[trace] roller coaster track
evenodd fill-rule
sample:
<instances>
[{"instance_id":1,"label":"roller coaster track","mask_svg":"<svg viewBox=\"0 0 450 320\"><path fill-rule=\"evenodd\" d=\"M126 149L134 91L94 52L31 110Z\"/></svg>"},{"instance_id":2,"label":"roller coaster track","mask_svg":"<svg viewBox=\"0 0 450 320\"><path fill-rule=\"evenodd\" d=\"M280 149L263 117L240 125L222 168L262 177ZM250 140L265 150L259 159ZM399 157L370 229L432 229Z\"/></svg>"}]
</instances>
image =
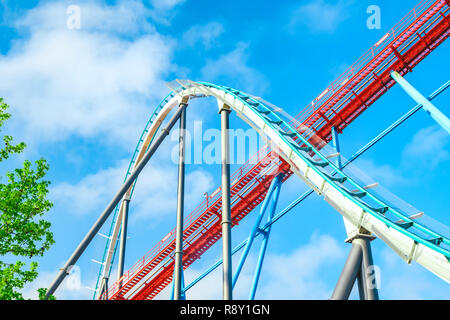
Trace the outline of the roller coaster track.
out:
<instances>
[{"instance_id":1,"label":"roller coaster track","mask_svg":"<svg viewBox=\"0 0 450 320\"><path fill-rule=\"evenodd\" d=\"M389 73L394 70L403 75L411 70L450 35L449 0L436 1L422 1L395 27L297 116L294 123L282 119L266 102L234 89L201 82L185 82L181 89L172 91L155 110L141 136L127 172L127 177L146 152L165 117L177 104L181 96L213 96L230 106L239 115L280 149L276 154L265 147L256 155L257 165L250 161L243 165L231 178L232 216L233 226L237 224L263 200L272 179L279 172L283 172L286 180L294 173L302 179L354 225L362 227L379 237L407 260L414 260L442 278L449 282L449 239L414 221L405 214L395 209L363 188L351 178L335 167L319 150L331 140L331 130L333 126L341 131L395 84ZM108 289L107 295L108 299L152 299L172 281L175 241L175 231L171 232ZM186 218L184 224L184 251L183 264L184 270L221 238L220 220L221 204L221 193L219 188ZM103 275L109 274L117 243L122 207L118 206L114 215L104 256L97 287ZM134 184L126 196L131 197L134 188ZM320 162L312 159L312 155L321 158ZM276 158L279 152L282 158Z\"/></svg>"}]
</instances>

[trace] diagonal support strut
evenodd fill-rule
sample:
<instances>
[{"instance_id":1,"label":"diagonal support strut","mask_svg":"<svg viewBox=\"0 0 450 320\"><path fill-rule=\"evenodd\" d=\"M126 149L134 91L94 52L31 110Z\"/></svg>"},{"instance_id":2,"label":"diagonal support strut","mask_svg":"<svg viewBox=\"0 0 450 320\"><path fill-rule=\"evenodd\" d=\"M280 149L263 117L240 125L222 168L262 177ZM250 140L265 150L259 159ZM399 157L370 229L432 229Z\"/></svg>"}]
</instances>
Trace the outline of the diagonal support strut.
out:
<instances>
[{"instance_id":1,"label":"diagonal support strut","mask_svg":"<svg viewBox=\"0 0 450 320\"><path fill-rule=\"evenodd\" d=\"M50 295L54 293L61 283L69 273L69 268L76 263L94 237L98 232L127 191L139 175L150 159L161 144L166 138L180 116L185 107L178 109L167 125L149 149L142 160L128 178L107 206L81 242L80 243L59 273L50 286L45 297L48 299Z\"/></svg>"}]
</instances>

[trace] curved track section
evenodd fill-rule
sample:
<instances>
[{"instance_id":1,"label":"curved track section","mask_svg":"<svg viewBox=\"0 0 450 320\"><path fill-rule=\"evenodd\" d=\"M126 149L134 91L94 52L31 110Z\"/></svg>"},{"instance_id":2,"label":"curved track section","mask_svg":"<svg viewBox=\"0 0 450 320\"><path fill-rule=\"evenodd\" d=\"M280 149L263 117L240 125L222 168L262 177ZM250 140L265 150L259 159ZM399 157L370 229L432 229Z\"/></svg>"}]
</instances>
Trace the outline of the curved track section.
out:
<instances>
[{"instance_id":1,"label":"curved track section","mask_svg":"<svg viewBox=\"0 0 450 320\"><path fill-rule=\"evenodd\" d=\"M162 109L167 103L171 99L175 96L175 92L170 92L161 102L154 111L147 123L140 137L127 170L124 180L125 181L136 167L143 157L154 138L156 131L158 130L161 123L161 116L160 114ZM117 206L113 215L113 219L109 230L109 234L103 255L101 267L97 279L95 290L97 293L103 278L109 278L112 263L116 252L118 239L120 234L120 223L116 223L122 220L123 208L123 202ZM136 180L127 192L126 197L131 199L137 180Z\"/></svg>"},{"instance_id":2,"label":"curved track section","mask_svg":"<svg viewBox=\"0 0 450 320\"><path fill-rule=\"evenodd\" d=\"M304 137L269 104L234 89L211 84L185 81L182 88L176 94L161 110L155 121L150 127L146 140L151 142L160 124L173 108L184 98L192 96L214 96L220 104L227 104L241 118L276 146L281 157L289 164L289 168L357 228L375 235L383 241L408 262L415 261L446 281L450 283L450 239L415 221L406 214L364 188L351 177L337 168L328 158L319 152L318 148ZM143 270L138 268L137 272L128 273L121 279L123 286L119 288L116 283L109 291L108 296L112 299L118 298L127 299L144 299L151 295L151 289L156 287L149 284L156 279L161 279L164 288L170 282L173 262L157 267L163 260L155 260L149 271L140 278L139 273ZM189 240L189 233L185 233L185 240ZM158 276L166 273L166 277ZM185 263L185 268L189 265Z\"/></svg>"}]
</instances>

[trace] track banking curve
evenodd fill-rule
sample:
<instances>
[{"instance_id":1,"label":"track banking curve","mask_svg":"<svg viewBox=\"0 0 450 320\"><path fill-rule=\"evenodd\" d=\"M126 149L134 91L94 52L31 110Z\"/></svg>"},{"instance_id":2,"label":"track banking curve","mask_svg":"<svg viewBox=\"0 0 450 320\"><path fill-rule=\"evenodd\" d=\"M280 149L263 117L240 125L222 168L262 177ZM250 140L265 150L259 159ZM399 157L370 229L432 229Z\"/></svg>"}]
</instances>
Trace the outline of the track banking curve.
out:
<instances>
[{"instance_id":1,"label":"track banking curve","mask_svg":"<svg viewBox=\"0 0 450 320\"><path fill-rule=\"evenodd\" d=\"M301 112L295 117L302 126L294 128L311 143L319 149L331 140L331 127L335 126L340 132L394 84L388 75L392 69L404 74L408 72L449 36L449 6L447 0L435 1L422 1L396 26L348 70ZM170 233L121 278L122 287L119 291L118 283L113 284L108 293L109 298L152 299L171 281L173 266L170 258L174 249L174 231ZM232 209L233 225L237 223L263 200L274 172L285 172L285 180L292 175L292 164L282 159L277 162L266 161L273 158L273 152L265 148L256 155L259 161L257 165L251 165L250 161L243 165L232 177L232 194L236 199ZM185 223L186 238L192 237L195 241L184 262L185 269L221 237L221 231L217 228L221 203L219 188L209 199L209 206L204 202L187 217ZM179 95L174 91L167 95L152 115L140 138L126 175L127 177L145 153L165 116L171 111L166 108L167 104ZM102 276L109 276L119 234L122 208L117 206L110 229L108 243L97 283L98 288ZM442 246L448 245L446 238L428 230L430 237L423 244L413 236L408 238L418 243L407 253L396 248L397 253L405 254L405 260L411 259L411 252L417 252L417 248L427 248L444 256L448 253ZM416 228L415 222L399 218L408 232ZM199 233L198 223L208 229L209 235ZM127 193L127 197L132 197L134 185ZM226 88L203 83L210 88ZM397 225L388 227L401 233ZM445 272L434 272L444 278ZM430 249L429 243L436 246ZM334 167L327 165L328 169ZM383 206L381 211L386 210Z\"/></svg>"}]
</instances>

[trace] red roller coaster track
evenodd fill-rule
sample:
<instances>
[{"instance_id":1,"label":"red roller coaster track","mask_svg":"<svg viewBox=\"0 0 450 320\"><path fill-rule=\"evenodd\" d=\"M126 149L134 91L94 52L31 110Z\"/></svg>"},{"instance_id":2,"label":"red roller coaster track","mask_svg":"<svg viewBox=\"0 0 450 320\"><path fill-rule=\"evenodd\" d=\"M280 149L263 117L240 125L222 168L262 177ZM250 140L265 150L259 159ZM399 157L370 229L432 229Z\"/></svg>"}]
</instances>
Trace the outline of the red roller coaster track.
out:
<instances>
[{"instance_id":1,"label":"red roller coaster track","mask_svg":"<svg viewBox=\"0 0 450 320\"><path fill-rule=\"evenodd\" d=\"M296 120L309 128L326 142L331 141L331 130L333 126L340 132L345 128L389 89L396 83L391 79L390 74L394 70L403 75L409 72L450 35L450 0L441 0L435 1L423 0L404 18L350 68L308 106L297 115ZM108 289L107 297L112 300L128 299L137 300L152 299L172 281L174 262L173 258L175 246L174 231L171 232ZM292 174L285 160L269 161L275 154L264 147L257 155L259 162L252 166L250 161L243 165L231 178L232 216L233 226L238 224L245 216L261 203L276 172L285 172L284 179L288 179ZM211 197L197 208L185 219L183 268L187 268L215 243L221 238L221 198L219 188Z\"/></svg>"}]
</instances>

